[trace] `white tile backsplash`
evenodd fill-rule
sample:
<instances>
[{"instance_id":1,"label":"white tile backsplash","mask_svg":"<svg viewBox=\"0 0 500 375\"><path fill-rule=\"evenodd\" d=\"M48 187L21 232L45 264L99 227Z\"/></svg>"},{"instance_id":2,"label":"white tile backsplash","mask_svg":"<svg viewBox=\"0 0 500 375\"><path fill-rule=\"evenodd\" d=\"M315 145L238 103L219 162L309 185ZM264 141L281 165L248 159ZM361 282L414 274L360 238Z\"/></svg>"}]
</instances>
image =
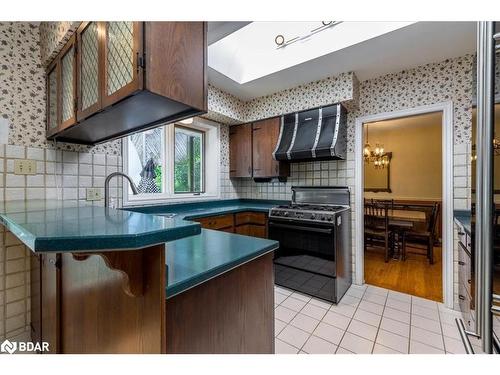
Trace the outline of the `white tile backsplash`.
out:
<instances>
[{"instance_id":1,"label":"white tile backsplash","mask_svg":"<svg viewBox=\"0 0 500 375\"><path fill-rule=\"evenodd\" d=\"M82 153L22 146L0 145L0 200L8 201L30 199L86 199L86 187L95 187L103 189L104 183L104 174L108 171L121 170L121 156L115 156L107 159L105 154L99 154L94 158L92 153ZM29 258L31 252L10 233L5 231L4 227L0 225L0 341L7 337L11 338L29 332L30 310ZM25 158L37 160L37 173L33 175L14 175L14 159ZM121 199L121 195L116 182L110 194L115 198ZM94 166L102 176L93 178ZM93 204L102 205L101 201Z\"/></svg>"}]
</instances>

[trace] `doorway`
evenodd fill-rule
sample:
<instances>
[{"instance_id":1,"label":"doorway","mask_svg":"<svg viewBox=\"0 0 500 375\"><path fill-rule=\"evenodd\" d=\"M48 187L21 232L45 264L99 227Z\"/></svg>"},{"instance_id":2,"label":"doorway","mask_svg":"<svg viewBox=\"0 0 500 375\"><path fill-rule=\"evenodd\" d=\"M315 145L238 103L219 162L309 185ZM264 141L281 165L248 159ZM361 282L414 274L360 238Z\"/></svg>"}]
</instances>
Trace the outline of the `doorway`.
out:
<instances>
[{"instance_id":1,"label":"doorway","mask_svg":"<svg viewBox=\"0 0 500 375\"><path fill-rule=\"evenodd\" d=\"M365 137L364 154L364 203L365 213L364 250L364 263L365 283L437 301L442 303L441 232L440 211L442 200L442 112L432 113L366 123L362 124Z\"/></svg>"},{"instance_id":2,"label":"doorway","mask_svg":"<svg viewBox=\"0 0 500 375\"><path fill-rule=\"evenodd\" d=\"M363 117L356 119L355 176L355 209L356 213L355 260L356 284L367 283L433 300L443 302L450 308L453 304L452 194L453 170L452 106L451 102ZM387 233L384 228L382 236L369 232L365 242L365 218L374 215L388 218ZM429 230L433 214L435 219L435 232L431 247L425 245L425 241L416 241L418 235ZM416 187L416 180L422 179ZM369 153L365 150L368 142ZM426 131L428 136L426 144L425 139ZM369 212L374 207L378 210ZM419 137L424 140L416 142ZM436 163L441 167L436 169Z\"/></svg>"}]
</instances>

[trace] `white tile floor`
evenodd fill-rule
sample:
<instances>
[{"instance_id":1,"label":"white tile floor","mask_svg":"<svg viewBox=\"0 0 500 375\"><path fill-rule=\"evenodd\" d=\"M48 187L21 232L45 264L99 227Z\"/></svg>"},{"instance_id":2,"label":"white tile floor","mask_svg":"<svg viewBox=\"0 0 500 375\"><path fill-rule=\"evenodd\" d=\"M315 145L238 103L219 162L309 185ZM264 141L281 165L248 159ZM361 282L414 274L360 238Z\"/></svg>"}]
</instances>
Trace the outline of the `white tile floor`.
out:
<instances>
[{"instance_id":1,"label":"white tile floor","mask_svg":"<svg viewBox=\"0 0 500 375\"><path fill-rule=\"evenodd\" d=\"M279 354L289 353L332 354L356 353L411 354L424 353L428 354L437 353L465 353L454 319L460 317L460 313L446 308L443 304L417 297L369 285L359 286L353 285L348 291L339 304L335 305L277 286L275 288L275 351ZM480 350L475 346L476 352Z\"/></svg>"}]
</instances>

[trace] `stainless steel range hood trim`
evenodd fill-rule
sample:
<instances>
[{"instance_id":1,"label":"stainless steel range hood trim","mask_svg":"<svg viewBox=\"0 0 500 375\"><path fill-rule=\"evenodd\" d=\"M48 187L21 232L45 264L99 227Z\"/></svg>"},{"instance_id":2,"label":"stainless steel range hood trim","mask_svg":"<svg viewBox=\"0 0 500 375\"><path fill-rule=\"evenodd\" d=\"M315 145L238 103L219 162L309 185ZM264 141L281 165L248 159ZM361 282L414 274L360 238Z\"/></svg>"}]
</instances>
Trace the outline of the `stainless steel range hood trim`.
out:
<instances>
[{"instance_id":1,"label":"stainless steel range hood trim","mask_svg":"<svg viewBox=\"0 0 500 375\"><path fill-rule=\"evenodd\" d=\"M322 125L322 108L319 108L319 113L318 122L315 139L314 144L311 151L312 157L315 158L316 156L316 149L319 141Z\"/></svg>"},{"instance_id":2,"label":"stainless steel range hood trim","mask_svg":"<svg viewBox=\"0 0 500 375\"><path fill-rule=\"evenodd\" d=\"M299 112L295 113L295 122L294 129L291 142L289 147L286 153L288 159L291 160L291 151L294 145L296 138L298 127L298 113Z\"/></svg>"},{"instance_id":3,"label":"stainless steel range hood trim","mask_svg":"<svg viewBox=\"0 0 500 375\"><path fill-rule=\"evenodd\" d=\"M335 147L337 143L338 134L339 130L340 120L340 115L341 111L340 102L337 106L336 121L335 126L334 135L330 149L331 155L333 158L336 154L335 153Z\"/></svg>"}]
</instances>

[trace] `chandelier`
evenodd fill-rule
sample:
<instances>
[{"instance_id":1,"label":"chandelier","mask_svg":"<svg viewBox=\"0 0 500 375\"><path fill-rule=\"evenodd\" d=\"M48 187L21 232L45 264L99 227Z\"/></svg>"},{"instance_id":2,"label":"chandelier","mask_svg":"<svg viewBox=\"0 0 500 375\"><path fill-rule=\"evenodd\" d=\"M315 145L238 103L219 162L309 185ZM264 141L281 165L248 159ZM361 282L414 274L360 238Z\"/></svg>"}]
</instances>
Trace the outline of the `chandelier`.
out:
<instances>
[{"instance_id":1,"label":"chandelier","mask_svg":"<svg viewBox=\"0 0 500 375\"><path fill-rule=\"evenodd\" d=\"M493 140L493 150L494 156L500 156L500 139L496 137L494 137ZM476 161L477 159L476 144L472 145L472 152L470 157L471 161Z\"/></svg>"},{"instance_id":2,"label":"chandelier","mask_svg":"<svg viewBox=\"0 0 500 375\"><path fill-rule=\"evenodd\" d=\"M374 167L377 169L382 169L389 165L389 157L385 152L383 144L376 143L373 151L369 142L368 135L368 123L366 126L366 141L363 152L364 160L365 164L373 163Z\"/></svg>"}]
</instances>

